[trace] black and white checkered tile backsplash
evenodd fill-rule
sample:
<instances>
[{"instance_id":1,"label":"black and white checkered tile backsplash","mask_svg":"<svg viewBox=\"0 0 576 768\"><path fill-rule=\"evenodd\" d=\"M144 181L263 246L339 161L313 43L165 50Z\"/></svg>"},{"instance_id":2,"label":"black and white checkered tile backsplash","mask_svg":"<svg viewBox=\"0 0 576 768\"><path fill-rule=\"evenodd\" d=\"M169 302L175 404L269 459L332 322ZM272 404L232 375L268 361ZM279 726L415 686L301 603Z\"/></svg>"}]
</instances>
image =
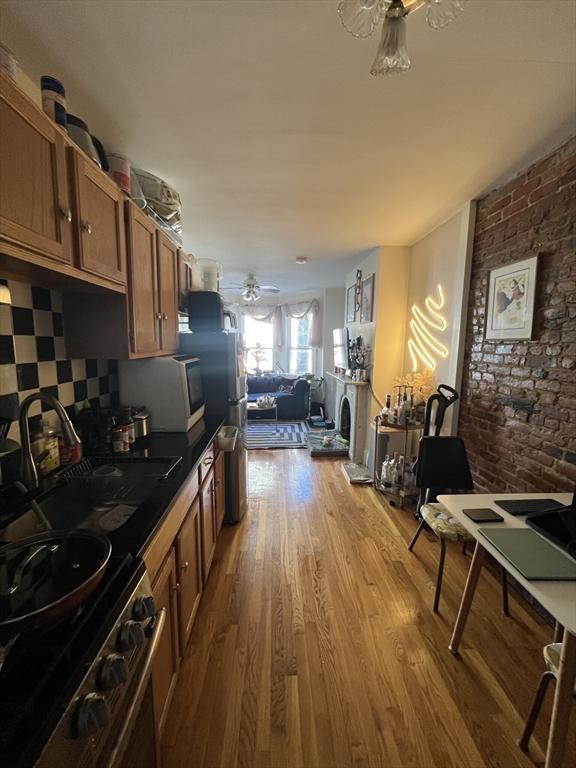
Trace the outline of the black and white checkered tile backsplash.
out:
<instances>
[{"instance_id":1,"label":"black and white checkered tile backsplash","mask_svg":"<svg viewBox=\"0 0 576 768\"><path fill-rule=\"evenodd\" d=\"M35 287L9 280L0 280L9 286L13 306L0 305L0 419L13 419L8 436L13 439L20 440L17 418L20 403L29 395L40 390L56 396L72 418L75 414L76 407L88 399L92 405L104 408L117 405L118 401L117 361L85 359L67 359L64 343L61 294L56 291ZM37 401L30 408L31 426L42 418L51 423L56 423L54 412Z\"/></svg>"}]
</instances>

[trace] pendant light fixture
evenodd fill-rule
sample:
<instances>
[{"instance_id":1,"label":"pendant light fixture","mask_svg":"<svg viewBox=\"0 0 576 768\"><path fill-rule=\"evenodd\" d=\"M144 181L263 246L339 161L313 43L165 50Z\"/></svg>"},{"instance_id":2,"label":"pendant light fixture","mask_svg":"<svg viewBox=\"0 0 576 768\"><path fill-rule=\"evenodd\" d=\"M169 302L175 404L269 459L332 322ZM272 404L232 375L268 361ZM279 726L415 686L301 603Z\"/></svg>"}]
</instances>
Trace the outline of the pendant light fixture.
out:
<instances>
[{"instance_id":1,"label":"pendant light fixture","mask_svg":"<svg viewBox=\"0 0 576 768\"><path fill-rule=\"evenodd\" d=\"M442 28L454 20L463 7L463 0L341 0L338 7L339 17L345 29L355 37L369 37L382 21L382 34L376 57L370 70L372 75L399 74L406 72L411 64L406 45L406 17L411 13L425 6L427 23L434 29Z\"/></svg>"}]
</instances>

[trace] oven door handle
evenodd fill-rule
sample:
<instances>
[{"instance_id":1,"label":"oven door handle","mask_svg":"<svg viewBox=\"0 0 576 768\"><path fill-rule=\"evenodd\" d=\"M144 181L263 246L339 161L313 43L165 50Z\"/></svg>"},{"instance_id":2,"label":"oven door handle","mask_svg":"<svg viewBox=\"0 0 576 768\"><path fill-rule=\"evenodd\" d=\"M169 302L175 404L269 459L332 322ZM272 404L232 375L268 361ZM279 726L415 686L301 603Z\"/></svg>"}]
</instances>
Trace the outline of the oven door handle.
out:
<instances>
[{"instance_id":1,"label":"oven door handle","mask_svg":"<svg viewBox=\"0 0 576 768\"><path fill-rule=\"evenodd\" d=\"M113 768L117 763L119 758L123 755L125 743L134 722L137 716L146 688L151 671L151 667L157 652L166 619L166 608L162 608L157 613L154 622L154 627L145 661L139 679L134 697L129 707L122 729L111 754L108 764L108 768Z\"/></svg>"}]
</instances>

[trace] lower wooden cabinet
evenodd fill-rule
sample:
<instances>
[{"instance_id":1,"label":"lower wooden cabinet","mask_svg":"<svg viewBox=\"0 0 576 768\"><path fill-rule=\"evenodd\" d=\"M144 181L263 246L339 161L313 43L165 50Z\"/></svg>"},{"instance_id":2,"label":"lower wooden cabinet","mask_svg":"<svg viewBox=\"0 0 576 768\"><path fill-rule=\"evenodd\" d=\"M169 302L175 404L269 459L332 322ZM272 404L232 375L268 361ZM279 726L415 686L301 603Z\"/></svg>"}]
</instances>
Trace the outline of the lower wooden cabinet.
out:
<instances>
[{"instance_id":1,"label":"lower wooden cabinet","mask_svg":"<svg viewBox=\"0 0 576 768\"><path fill-rule=\"evenodd\" d=\"M159 735L162 732L176 683L180 657L178 634L178 616L177 595L178 587L175 549L172 547L157 575L152 587L152 591L157 609L166 608L166 619L162 635L152 669L152 681L155 718Z\"/></svg>"},{"instance_id":2,"label":"lower wooden cabinet","mask_svg":"<svg viewBox=\"0 0 576 768\"><path fill-rule=\"evenodd\" d=\"M211 469L202 487L200 499L201 499L201 522L202 544L202 561L203 581L206 582L210 569L215 549L217 532L216 534L214 507L215 498L214 477L214 473Z\"/></svg>"},{"instance_id":3,"label":"lower wooden cabinet","mask_svg":"<svg viewBox=\"0 0 576 768\"><path fill-rule=\"evenodd\" d=\"M214 475L215 493L215 518L216 534L218 534L222 526L225 514L225 454L221 451L218 455L215 461Z\"/></svg>"},{"instance_id":4,"label":"lower wooden cabinet","mask_svg":"<svg viewBox=\"0 0 576 768\"><path fill-rule=\"evenodd\" d=\"M183 654L189 637L197 611L202 592L202 558L200 501L197 496L184 521L176 539L177 570L180 588L178 592L180 648Z\"/></svg>"},{"instance_id":5,"label":"lower wooden cabinet","mask_svg":"<svg viewBox=\"0 0 576 768\"><path fill-rule=\"evenodd\" d=\"M144 553L143 558L152 580L152 591L157 609L165 608L167 613L163 633L152 668L152 687L155 723L160 739L175 687L181 657L185 651L199 606L204 584L208 577L215 550L217 537L224 515L225 466L223 453L216 452L214 445L210 444L203 455L200 465L185 481L164 522ZM201 474L204 479L199 487Z\"/></svg>"}]
</instances>

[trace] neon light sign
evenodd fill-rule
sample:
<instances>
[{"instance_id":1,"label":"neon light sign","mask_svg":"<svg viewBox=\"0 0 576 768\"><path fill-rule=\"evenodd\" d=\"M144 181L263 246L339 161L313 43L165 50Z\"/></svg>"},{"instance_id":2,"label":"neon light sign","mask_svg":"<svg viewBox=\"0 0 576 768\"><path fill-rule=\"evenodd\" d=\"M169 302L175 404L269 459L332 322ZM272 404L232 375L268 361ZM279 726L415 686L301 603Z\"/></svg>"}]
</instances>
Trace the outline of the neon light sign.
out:
<instances>
[{"instance_id":1,"label":"neon light sign","mask_svg":"<svg viewBox=\"0 0 576 768\"><path fill-rule=\"evenodd\" d=\"M437 358L448 358L448 348L438 340L434 332L444 332L448 326L446 320L439 312L444 307L445 299L441 285L437 286L438 299L436 301L430 296L425 299L426 315L415 303L411 309L412 317L409 322L411 337L408 341L408 348L412 363L412 370L417 371L420 361L426 367L435 370Z\"/></svg>"}]
</instances>

